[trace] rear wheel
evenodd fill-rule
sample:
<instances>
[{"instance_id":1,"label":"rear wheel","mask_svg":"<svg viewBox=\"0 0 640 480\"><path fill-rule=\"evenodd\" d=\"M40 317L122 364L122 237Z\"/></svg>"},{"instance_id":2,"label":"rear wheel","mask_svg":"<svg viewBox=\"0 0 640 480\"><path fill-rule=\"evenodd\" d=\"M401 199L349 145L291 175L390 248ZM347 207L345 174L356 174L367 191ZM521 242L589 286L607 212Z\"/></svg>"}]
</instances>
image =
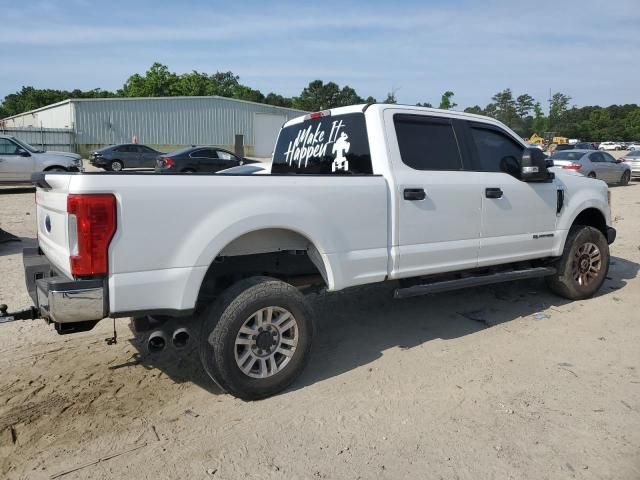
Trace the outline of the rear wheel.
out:
<instances>
[{"instance_id":1,"label":"rear wheel","mask_svg":"<svg viewBox=\"0 0 640 480\"><path fill-rule=\"evenodd\" d=\"M556 274L546 278L549 288L555 293L563 297L574 300L584 299L593 296L603 283L607 274L610 260L608 243L603 234L595 227L578 225L571 228L565 243L563 254L556 262Z\"/></svg>"},{"instance_id":2,"label":"rear wheel","mask_svg":"<svg viewBox=\"0 0 640 480\"><path fill-rule=\"evenodd\" d=\"M631 175L630 176L630 171L625 171L622 176L620 181L620 185L625 186L626 186L629 184Z\"/></svg>"},{"instance_id":3,"label":"rear wheel","mask_svg":"<svg viewBox=\"0 0 640 480\"><path fill-rule=\"evenodd\" d=\"M245 400L254 400L264 398L280 392L290 385L300 374L308 361L313 333L312 310L303 295L294 287L284 282L268 277L251 277L235 284L225 291L217 301L203 314L200 354L202 364L209 376L221 387L231 394Z\"/></svg>"},{"instance_id":4,"label":"rear wheel","mask_svg":"<svg viewBox=\"0 0 640 480\"><path fill-rule=\"evenodd\" d=\"M124 167L123 162L119 160L114 160L110 162L109 166L109 170L116 172L122 171Z\"/></svg>"},{"instance_id":5,"label":"rear wheel","mask_svg":"<svg viewBox=\"0 0 640 480\"><path fill-rule=\"evenodd\" d=\"M588 175L589 178L596 178L596 176L595 172L590 172Z\"/></svg>"},{"instance_id":6,"label":"rear wheel","mask_svg":"<svg viewBox=\"0 0 640 480\"><path fill-rule=\"evenodd\" d=\"M68 170L63 167L57 166L46 169L45 171L50 172L65 172Z\"/></svg>"},{"instance_id":7,"label":"rear wheel","mask_svg":"<svg viewBox=\"0 0 640 480\"><path fill-rule=\"evenodd\" d=\"M180 172L182 173L186 173L191 174L197 172L193 169L185 169Z\"/></svg>"}]
</instances>

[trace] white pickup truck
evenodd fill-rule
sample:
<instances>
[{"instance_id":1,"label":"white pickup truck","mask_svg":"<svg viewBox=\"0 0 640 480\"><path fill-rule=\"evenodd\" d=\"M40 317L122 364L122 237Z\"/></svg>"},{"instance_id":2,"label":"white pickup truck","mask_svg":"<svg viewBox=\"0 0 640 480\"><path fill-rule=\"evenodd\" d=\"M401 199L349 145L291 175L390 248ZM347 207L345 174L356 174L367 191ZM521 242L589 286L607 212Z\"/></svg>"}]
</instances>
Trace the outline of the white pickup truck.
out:
<instances>
[{"instance_id":1,"label":"white pickup truck","mask_svg":"<svg viewBox=\"0 0 640 480\"><path fill-rule=\"evenodd\" d=\"M396 298L511 280L545 276L552 291L571 300L591 297L603 283L609 266L609 244L613 242L607 184L567 170L550 169L540 149L529 149L513 131L491 118L456 112L396 105L361 105L314 113L290 121L281 128L268 174L158 175L137 173L46 173L35 176L39 249L26 250L24 256L27 285L39 315L53 323L60 334L86 330L105 317L134 317L138 330L146 331L150 351L180 347L197 337L202 364L213 380L228 392L243 399L259 399L282 391L299 375L309 358L314 316L304 293L320 289L333 291L376 282L397 281Z\"/></svg>"}]
</instances>

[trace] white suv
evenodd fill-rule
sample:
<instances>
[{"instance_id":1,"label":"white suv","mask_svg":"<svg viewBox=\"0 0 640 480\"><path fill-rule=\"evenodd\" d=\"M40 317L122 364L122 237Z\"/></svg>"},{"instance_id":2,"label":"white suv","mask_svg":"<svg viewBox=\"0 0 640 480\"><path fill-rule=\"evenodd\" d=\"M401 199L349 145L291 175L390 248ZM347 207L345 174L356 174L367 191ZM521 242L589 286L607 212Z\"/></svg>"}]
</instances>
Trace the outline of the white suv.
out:
<instances>
[{"instance_id":1,"label":"white suv","mask_svg":"<svg viewBox=\"0 0 640 480\"><path fill-rule=\"evenodd\" d=\"M608 142L601 142L599 145L599 150L613 150L617 151L622 150L622 146L623 145L618 142L606 141Z\"/></svg>"}]
</instances>

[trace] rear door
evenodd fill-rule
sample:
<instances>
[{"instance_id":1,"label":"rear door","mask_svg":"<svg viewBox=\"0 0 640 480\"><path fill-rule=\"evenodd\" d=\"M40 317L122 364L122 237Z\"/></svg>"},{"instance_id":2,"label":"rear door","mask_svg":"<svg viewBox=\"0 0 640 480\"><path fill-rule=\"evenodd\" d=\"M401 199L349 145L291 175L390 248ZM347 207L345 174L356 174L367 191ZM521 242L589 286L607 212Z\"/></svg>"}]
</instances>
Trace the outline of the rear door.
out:
<instances>
[{"instance_id":1,"label":"rear door","mask_svg":"<svg viewBox=\"0 0 640 480\"><path fill-rule=\"evenodd\" d=\"M148 147L142 145L138 145L137 147L139 151L140 155L139 160L139 166L142 168L151 168L155 167L156 160L159 154L159 153Z\"/></svg>"},{"instance_id":2,"label":"rear door","mask_svg":"<svg viewBox=\"0 0 640 480\"><path fill-rule=\"evenodd\" d=\"M219 170L218 163L219 161L216 154L215 150L211 148L202 148L192 151L190 155L191 160L190 164L194 166L198 172L214 172Z\"/></svg>"},{"instance_id":3,"label":"rear door","mask_svg":"<svg viewBox=\"0 0 640 480\"><path fill-rule=\"evenodd\" d=\"M555 182L524 182L520 180L520 163L524 146L503 129L489 124L469 122L468 126L473 156L473 171L482 172L483 182L481 190L482 200L482 223L478 266L485 266L550 255L553 248L556 225L557 195L557 187Z\"/></svg>"},{"instance_id":4,"label":"rear door","mask_svg":"<svg viewBox=\"0 0 640 480\"><path fill-rule=\"evenodd\" d=\"M590 154L589 159L592 165L596 178L600 179L606 182L611 182L611 173L608 168L605 161L604 152L596 151Z\"/></svg>"},{"instance_id":5,"label":"rear door","mask_svg":"<svg viewBox=\"0 0 640 480\"><path fill-rule=\"evenodd\" d=\"M30 154L23 156L20 152L27 151L9 139L5 138L0 138L0 181L17 182L26 182L30 181L31 175L34 171L34 157Z\"/></svg>"},{"instance_id":6,"label":"rear door","mask_svg":"<svg viewBox=\"0 0 640 480\"><path fill-rule=\"evenodd\" d=\"M397 236L394 240L392 275L395 279L476 267L477 263L480 230L481 204L479 176L464 171L466 153L463 140L460 136L459 121L426 114L421 112L408 114L398 110L389 109L384 112L385 130L389 133L389 148L395 182Z\"/></svg>"}]
</instances>

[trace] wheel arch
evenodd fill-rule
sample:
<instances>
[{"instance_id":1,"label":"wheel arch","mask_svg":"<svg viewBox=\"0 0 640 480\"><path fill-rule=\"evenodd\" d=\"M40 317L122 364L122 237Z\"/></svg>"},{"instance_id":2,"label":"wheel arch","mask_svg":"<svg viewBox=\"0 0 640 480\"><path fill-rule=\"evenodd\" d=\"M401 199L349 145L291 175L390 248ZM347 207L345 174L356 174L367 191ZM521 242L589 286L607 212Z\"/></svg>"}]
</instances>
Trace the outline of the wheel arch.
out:
<instances>
[{"instance_id":1,"label":"wheel arch","mask_svg":"<svg viewBox=\"0 0 640 480\"><path fill-rule=\"evenodd\" d=\"M277 277L278 273L270 270L276 265L283 268L282 275L286 273L301 276L309 269L309 263L313 266L315 273L321 277L325 286L331 289L334 283L332 270L329 262L309 236L290 228L272 227L263 227L236 236L222 247L210 263L200 283L196 305L205 300L210 296L219 293L221 287L225 287L228 281L219 282L221 277L230 278L236 281L240 278L257 275L272 275ZM299 264L299 272L295 266Z\"/></svg>"},{"instance_id":2,"label":"wheel arch","mask_svg":"<svg viewBox=\"0 0 640 480\"><path fill-rule=\"evenodd\" d=\"M588 207L579 212L572 221L571 226L580 225L590 226L596 228L603 233L606 239L607 233L607 226L606 217L602 211L595 207Z\"/></svg>"},{"instance_id":3,"label":"wheel arch","mask_svg":"<svg viewBox=\"0 0 640 480\"><path fill-rule=\"evenodd\" d=\"M56 169L61 169L65 171L68 171L68 167L63 166L63 165L54 164L46 167L43 171L46 172Z\"/></svg>"}]
</instances>

